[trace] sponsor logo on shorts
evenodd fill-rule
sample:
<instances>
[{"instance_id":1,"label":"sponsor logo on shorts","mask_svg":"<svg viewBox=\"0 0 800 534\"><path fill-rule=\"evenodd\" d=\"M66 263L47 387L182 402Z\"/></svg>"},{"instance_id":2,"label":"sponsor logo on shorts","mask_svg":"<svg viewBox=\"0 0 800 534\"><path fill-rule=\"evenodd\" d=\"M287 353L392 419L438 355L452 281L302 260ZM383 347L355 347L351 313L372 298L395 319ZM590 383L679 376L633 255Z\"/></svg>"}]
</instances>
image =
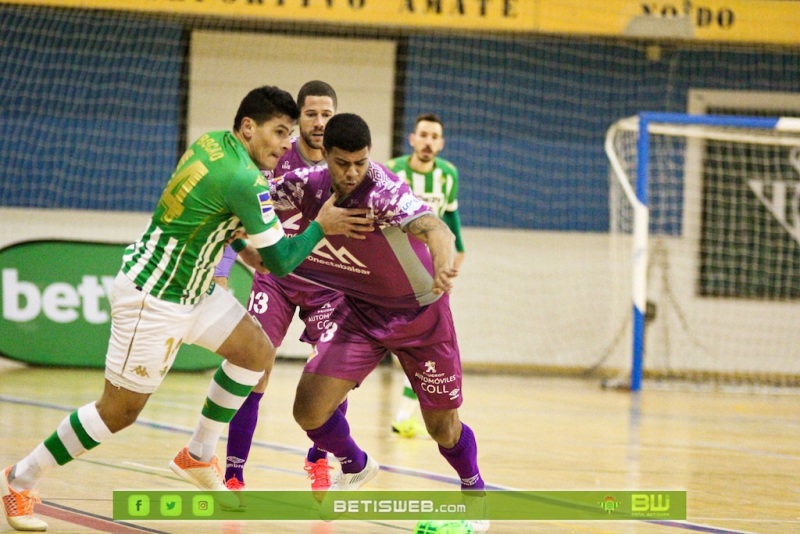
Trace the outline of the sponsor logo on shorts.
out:
<instances>
[{"instance_id":1,"label":"sponsor logo on shorts","mask_svg":"<svg viewBox=\"0 0 800 534\"><path fill-rule=\"evenodd\" d=\"M318 331L323 332L330 326L330 318L335 308L330 303L326 303L307 318L306 321L310 326L315 326Z\"/></svg>"},{"instance_id":2,"label":"sponsor logo on shorts","mask_svg":"<svg viewBox=\"0 0 800 534\"><path fill-rule=\"evenodd\" d=\"M325 303L322 307L318 308L315 312L310 315L308 319L310 321L319 321L329 319L334 310L330 303Z\"/></svg>"},{"instance_id":3,"label":"sponsor logo on shorts","mask_svg":"<svg viewBox=\"0 0 800 534\"><path fill-rule=\"evenodd\" d=\"M422 372L416 372L415 377L420 383L420 388L427 393L441 395L448 395L450 399L455 400L460 396L460 387L452 387L457 378L455 374L448 375L445 373L436 373L436 362L430 360L423 363L426 369Z\"/></svg>"},{"instance_id":4,"label":"sponsor logo on shorts","mask_svg":"<svg viewBox=\"0 0 800 534\"><path fill-rule=\"evenodd\" d=\"M131 372L141 377L145 378L149 378L149 374L147 370L147 368L142 365L138 365L131 370Z\"/></svg>"}]
</instances>

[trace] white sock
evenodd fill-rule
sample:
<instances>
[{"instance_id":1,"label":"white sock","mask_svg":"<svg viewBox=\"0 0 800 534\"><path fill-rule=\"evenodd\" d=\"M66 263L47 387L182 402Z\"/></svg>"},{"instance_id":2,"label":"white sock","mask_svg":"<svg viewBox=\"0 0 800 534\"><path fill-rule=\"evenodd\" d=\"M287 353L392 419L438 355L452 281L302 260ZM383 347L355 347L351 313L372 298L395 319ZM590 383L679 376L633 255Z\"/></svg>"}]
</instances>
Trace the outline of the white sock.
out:
<instances>
[{"instance_id":1,"label":"white sock","mask_svg":"<svg viewBox=\"0 0 800 534\"><path fill-rule=\"evenodd\" d=\"M103 441L109 438L112 434L100 417L94 402L80 408L62 420L55 432L42 443L37 446L30 454L18 462L12 471L11 487L17 491L35 488L45 473L59 465L63 465L98 445Z\"/></svg>"},{"instance_id":2,"label":"white sock","mask_svg":"<svg viewBox=\"0 0 800 534\"><path fill-rule=\"evenodd\" d=\"M262 377L264 371L253 371L231 364L226 360L217 371L209 387L208 395L195 431L188 444L188 451L195 459L208 463L216 453L216 447L222 432L246 399L249 394Z\"/></svg>"}]
</instances>

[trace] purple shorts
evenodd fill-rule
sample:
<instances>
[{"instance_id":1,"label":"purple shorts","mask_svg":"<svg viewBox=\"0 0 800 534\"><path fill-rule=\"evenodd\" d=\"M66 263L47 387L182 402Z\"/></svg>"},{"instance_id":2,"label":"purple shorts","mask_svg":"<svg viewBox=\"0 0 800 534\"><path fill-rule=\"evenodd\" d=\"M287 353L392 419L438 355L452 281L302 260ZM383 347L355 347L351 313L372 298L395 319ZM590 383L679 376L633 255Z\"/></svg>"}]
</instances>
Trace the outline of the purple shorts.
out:
<instances>
[{"instance_id":1,"label":"purple shorts","mask_svg":"<svg viewBox=\"0 0 800 534\"><path fill-rule=\"evenodd\" d=\"M290 277L280 278L267 274L255 273L247 309L249 313L256 318L275 347L280 346L292 321L296 309L299 309L299 317L306 324L300 340L313 345L317 343L321 335L328 327L331 314L343 297L341 293Z\"/></svg>"},{"instance_id":2,"label":"purple shorts","mask_svg":"<svg viewBox=\"0 0 800 534\"><path fill-rule=\"evenodd\" d=\"M317 345L317 355L306 364L304 371L361 383L389 352L396 355L410 381L423 409L455 409L461 405L463 398L461 389L462 375L459 351L448 298L447 294L432 304L419 310L381 308L346 296L337 306L330 320L331 328L323 334Z\"/></svg>"}]
</instances>

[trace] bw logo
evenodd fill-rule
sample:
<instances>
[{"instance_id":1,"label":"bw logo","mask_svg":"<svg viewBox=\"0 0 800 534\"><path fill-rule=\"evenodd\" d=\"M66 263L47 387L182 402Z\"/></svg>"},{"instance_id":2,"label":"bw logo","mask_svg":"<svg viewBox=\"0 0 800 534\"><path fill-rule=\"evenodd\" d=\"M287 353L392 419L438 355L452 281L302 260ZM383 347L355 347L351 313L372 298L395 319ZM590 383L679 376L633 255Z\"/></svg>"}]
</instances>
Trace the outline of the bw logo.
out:
<instances>
[{"instance_id":1,"label":"bw logo","mask_svg":"<svg viewBox=\"0 0 800 534\"><path fill-rule=\"evenodd\" d=\"M659 494L631 494L631 509L632 513L661 513L668 512L670 508L670 499L669 495Z\"/></svg>"}]
</instances>

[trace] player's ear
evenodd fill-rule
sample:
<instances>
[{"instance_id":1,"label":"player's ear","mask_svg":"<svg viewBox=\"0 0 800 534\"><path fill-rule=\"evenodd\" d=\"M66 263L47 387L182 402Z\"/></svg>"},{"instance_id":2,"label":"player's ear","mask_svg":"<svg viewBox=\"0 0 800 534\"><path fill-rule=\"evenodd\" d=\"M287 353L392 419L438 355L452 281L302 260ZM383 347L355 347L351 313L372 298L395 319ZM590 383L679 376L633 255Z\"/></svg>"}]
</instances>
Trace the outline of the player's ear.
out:
<instances>
[{"instance_id":1,"label":"player's ear","mask_svg":"<svg viewBox=\"0 0 800 534\"><path fill-rule=\"evenodd\" d=\"M240 130L247 140L252 137L252 130L255 123L252 118L248 117L243 117L242 121L240 125Z\"/></svg>"},{"instance_id":2,"label":"player's ear","mask_svg":"<svg viewBox=\"0 0 800 534\"><path fill-rule=\"evenodd\" d=\"M411 147L414 147L415 137L415 133L410 133L408 137L408 142Z\"/></svg>"}]
</instances>

